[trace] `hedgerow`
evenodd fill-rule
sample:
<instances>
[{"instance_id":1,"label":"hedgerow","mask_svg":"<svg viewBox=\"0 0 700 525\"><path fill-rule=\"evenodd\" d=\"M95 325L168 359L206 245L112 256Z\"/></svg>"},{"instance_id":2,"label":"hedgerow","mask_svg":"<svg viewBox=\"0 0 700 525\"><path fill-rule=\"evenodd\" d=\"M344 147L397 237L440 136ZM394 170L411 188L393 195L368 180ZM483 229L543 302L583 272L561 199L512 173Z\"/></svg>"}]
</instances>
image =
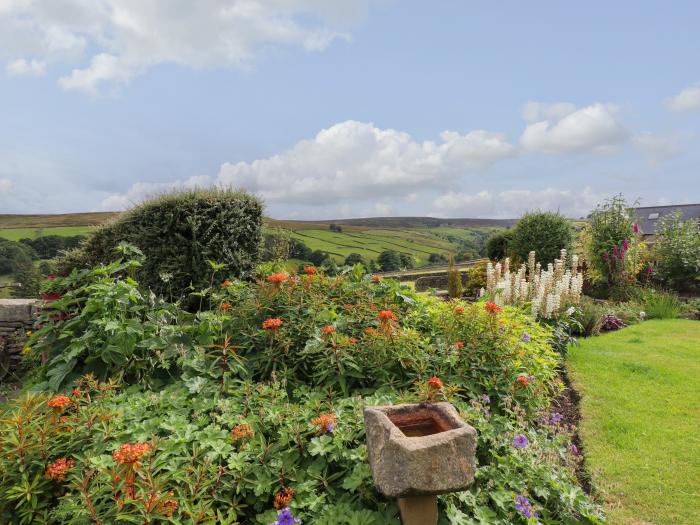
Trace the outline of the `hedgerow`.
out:
<instances>
[{"instance_id":1,"label":"hedgerow","mask_svg":"<svg viewBox=\"0 0 700 525\"><path fill-rule=\"evenodd\" d=\"M481 303L443 302L414 294L392 280L372 280L359 269L331 278L308 266L303 274L265 273L255 282L224 280L206 294L203 310L192 314L141 291L130 275L140 261L120 261L52 283L52 288L64 294L43 317L44 328L33 334L26 355L37 364L33 389L4 410L0 427L0 523L217 523L270 524L286 506L304 524L399 524L397 507L374 490L367 460L362 411L365 404L384 404L438 398L449 400L478 432L476 483L468 491L439 497L443 523L525 524L522 502L526 500L543 523L603 523L601 511L579 488L574 475L579 456L559 415L549 410L550 396L560 388L555 376L559 360L548 344L551 333L518 309ZM428 380L436 375L445 385L435 392ZM69 374L54 372L74 360ZM38 364L45 351L50 355L46 365Z\"/></svg>"}]
</instances>

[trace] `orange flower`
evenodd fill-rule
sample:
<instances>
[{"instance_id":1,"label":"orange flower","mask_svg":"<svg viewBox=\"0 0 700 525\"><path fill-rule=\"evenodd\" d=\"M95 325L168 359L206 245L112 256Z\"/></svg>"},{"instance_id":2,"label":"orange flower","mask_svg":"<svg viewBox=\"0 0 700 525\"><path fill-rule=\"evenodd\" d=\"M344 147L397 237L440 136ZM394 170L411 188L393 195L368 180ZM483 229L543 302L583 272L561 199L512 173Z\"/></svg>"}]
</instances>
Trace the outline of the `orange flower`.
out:
<instances>
[{"instance_id":1,"label":"orange flower","mask_svg":"<svg viewBox=\"0 0 700 525\"><path fill-rule=\"evenodd\" d=\"M357 340L355 337L350 337L348 341L349 341L350 344L356 344Z\"/></svg>"},{"instance_id":2,"label":"orange flower","mask_svg":"<svg viewBox=\"0 0 700 525\"><path fill-rule=\"evenodd\" d=\"M289 506L295 495L295 491L291 488L287 487L282 487L282 489L275 494L274 499L274 508L279 511Z\"/></svg>"},{"instance_id":3,"label":"orange flower","mask_svg":"<svg viewBox=\"0 0 700 525\"><path fill-rule=\"evenodd\" d=\"M229 303L222 303L219 308L221 309L219 310L225 311L229 310L231 308L231 304Z\"/></svg>"},{"instance_id":4,"label":"orange flower","mask_svg":"<svg viewBox=\"0 0 700 525\"><path fill-rule=\"evenodd\" d=\"M437 377L431 377L427 382L428 387L433 390L439 390L443 388L444 386L443 382Z\"/></svg>"},{"instance_id":5,"label":"orange flower","mask_svg":"<svg viewBox=\"0 0 700 525\"><path fill-rule=\"evenodd\" d=\"M68 471L74 464L74 460L63 457L51 464L46 468L45 475L46 479L62 482L66 481L66 475Z\"/></svg>"},{"instance_id":6,"label":"orange flower","mask_svg":"<svg viewBox=\"0 0 700 525\"><path fill-rule=\"evenodd\" d=\"M486 311L492 314L496 314L500 312L501 311L501 307L495 303L491 302L485 303L485 307Z\"/></svg>"},{"instance_id":7,"label":"orange flower","mask_svg":"<svg viewBox=\"0 0 700 525\"><path fill-rule=\"evenodd\" d=\"M371 279L372 283L373 283L377 284L381 282L381 277L377 275L373 275Z\"/></svg>"},{"instance_id":8,"label":"orange flower","mask_svg":"<svg viewBox=\"0 0 700 525\"><path fill-rule=\"evenodd\" d=\"M327 335L329 335L335 332L336 330L337 329L333 326L331 325L327 325L322 328L322 332Z\"/></svg>"},{"instance_id":9,"label":"orange flower","mask_svg":"<svg viewBox=\"0 0 700 525\"><path fill-rule=\"evenodd\" d=\"M270 275L266 279L268 283L276 284L280 284L287 281L289 277L288 276L287 274L283 273L274 273Z\"/></svg>"},{"instance_id":10,"label":"orange flower","mask_svg":"<svg viewBox=\"0 0 700 525\"><path fill-rule=\"evenodd\" d=\"M529 380L528 376L523 375L519 375L517 378L517 382L521 385L523 386L527 386L529 384Z\"/></svg>"},{"instance_id":11,"label":"orange flower","mask_svg":"<svg viewBox=\"0 0 700 525\"><path fill-rule=\"evenodd\" d=\"M228 279L224 280L221 286L223 287L221 288L227 288L231 286L232 284L233 283L229 280Z\"/></svg>"},{"instance_id":12,"label":"orange flower","mask_svg":"<svg viewBox=\"0 0 700 525\"><path fill-rule=\"evenodd\" d=\"M123 465L124 464L134 465L144 456L150 451L150 445L146 443L131 444L127 443L121 446L119 450L113 452L112 456L114 460Z\"/></svg>"},{"instance_id":13,"label":"orange flower","mask_svg":"<svg viewBox=\"0 0 700 525\"><path fill-rule=\"evenodd\" d=\"M250 425L246 423L242 423L235 426L231 431L231 436L234 441L238 441L243 439L250 438L254 437L255 433Z\"/></svg>"},{"instance_id":14,"label":"orange flower","mask_svg":"<svg viewBox=\"0 0 700 525\"><path fill-rule=\"evenodd\" d=\"M460 315L464 313L465 311L465 310L464 306L460 306L462 305L458 306L457 305L454 309L454 313L457 315Z\"/></svg>"},{"instance_id":15,"label":"orange flower","mask_svg":"<svg viewBox=\"0 0 700 525\"><path fill-rule=\"evenodd\" d=\"M165 517L172 517L174 513L178 508L178 504L177 500L173 498L174 494L173 492L169 492L169 497L163 499L162 504Z\"/></svg>"},{"instance_id":16,"label":"orange flower","mask_svg":"<svg viewBox=\"0 0 700 525\"><path fill-rule=\"evenodd\" d=\"M377 330L376 329L372 327L369 327L364 330L364 333L369 336L375 335L377 332Z\"/></svg>"},{"instance_id":17,"label":"orange flower","mask_svg":"<svg viewBox=\"0 0 700 525\"><path fill-rule=\"evenodd\" d=\"M82 394L81 390L78 388L74 388L72 391L72 395L75 396L81 396Z\"/></svg>"},{"instance_id":18,"label":"orange flower","mask_svg":"<svg viewBox=\"0 0 700 525\"><path fill-rule=\"evenodd\" d=\"M332 413L328 413L322 414L312 420L312 424L317 427L320 432L332 432L336 424L337 420L336 416Z\"/></svg>"},{"instance_id":19,"label":"orange flower","mask_svg":"<svg viewBox=\"0 0 700 525\"><path fill-rule=\"evenodd\" d=\"M276 318L267 318L262 324L262 328L266 330L272 331L276 331L281 327L283 323L282 319Z\"/></svg>"},{"instance_id":20,"label":"orange flower","mask_svg":"<svg viewBox=\"0 0 700 525\"><path fill-rule=\"evenodd\" d=\"M305 266L303 272L310 276L316 275L318 270L317 269L315 266Z\"/></svg>"},{"instance_id":21,"label":"orange flower","mask_svg":"<svg viewBox=\"0 0 700 525\"><path fill-rule=\"evenodd\" d=\"M464 347L464 342L460 341L458 341L454 343L454 345L455 347L460 348Z\"/></svg>"},{"instance_id":22,"label":"orange flower","mask_svg":"<svg viewBox=\"0 0 700 525\"><path fill-rule=\"evenodd\" d=\"M387 323L392 321L396 321L397 319L396 315L390 310L381 310L378 315L378 319L383 323Z\"/></svg>"},{"instance_id":23,"label":"orange flower","mask_svg":"<svg viewBox=\"0 0 700 525\"><path fill-rule=\"evenodd\" d=\"M61 394L51 398L47 403L48 407L59 409L59 411L63 411L69 406L70 406L72 402L70 398L65 395Z\"/></svg>"}]
</instances>

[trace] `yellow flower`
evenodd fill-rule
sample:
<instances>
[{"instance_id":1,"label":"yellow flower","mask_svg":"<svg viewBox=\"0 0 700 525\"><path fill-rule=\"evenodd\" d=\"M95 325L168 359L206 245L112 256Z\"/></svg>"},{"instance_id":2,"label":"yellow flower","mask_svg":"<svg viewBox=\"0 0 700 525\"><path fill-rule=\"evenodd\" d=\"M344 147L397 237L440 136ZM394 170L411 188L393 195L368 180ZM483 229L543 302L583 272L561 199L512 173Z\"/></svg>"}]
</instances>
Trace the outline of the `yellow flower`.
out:
<instances>
[{"instance_id":1,"label":"yellow flower","mask_svg":"<svg viewBox=\"0 0 700 525\"><path fill-rule=\"evenodd\" d=\"M33 349L29 346L27 346L22 349L21 353L25 355L30 353L32 350Z\"/></svg>"},{"instance_id":2,"label":"yellow flower","mask_svg":"<svg viewBox=\"0 0 700 525\"><path fill-rule=\"evenodd\" d=\"M29 337L31 336L33 332L30 330L29 330L25 332L25 334L28 338Z\"/></svg>"}]
</instances>

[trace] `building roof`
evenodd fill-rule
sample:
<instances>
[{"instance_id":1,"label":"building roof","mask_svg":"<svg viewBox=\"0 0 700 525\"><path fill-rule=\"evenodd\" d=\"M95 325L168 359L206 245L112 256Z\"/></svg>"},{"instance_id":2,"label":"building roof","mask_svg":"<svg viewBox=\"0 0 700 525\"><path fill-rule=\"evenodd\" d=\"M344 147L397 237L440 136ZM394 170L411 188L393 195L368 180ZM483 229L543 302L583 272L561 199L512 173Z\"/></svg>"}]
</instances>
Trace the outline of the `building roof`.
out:
<instances>
[{"instance_id":1,"label":"building roof","mask_svg":"<svg viewBox=\"0 0 700 525\"><path fill-rule=\"evenodd\" d=\"M644 235L652 235L656 234L656 226L660 218L664 216L677 211L681 212L682 216L684 220L693 219L700 219L700 204L684 204L682 205L656 206L638 207L633 209L637 216L637 223Z\"/></svg>"}]
</instances>

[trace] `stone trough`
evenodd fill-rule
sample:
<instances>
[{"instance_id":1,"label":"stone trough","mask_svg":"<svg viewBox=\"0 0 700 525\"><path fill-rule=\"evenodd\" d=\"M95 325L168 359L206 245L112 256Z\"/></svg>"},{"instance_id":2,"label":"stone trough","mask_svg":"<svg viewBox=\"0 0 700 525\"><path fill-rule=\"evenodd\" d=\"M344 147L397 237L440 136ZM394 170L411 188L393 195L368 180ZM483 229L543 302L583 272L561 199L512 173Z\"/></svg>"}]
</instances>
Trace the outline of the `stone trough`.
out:
<instances>
[{"instance_id":1,"label":"stone trough","mask_svg":"<svg viewBox=\"0 0 700 525\"><path fill-rule=\"evenodd\" d=\"M366 407L364 413L369 460L375 485L378 491L388 498L398 498L403 525L429 525L437 523L437 495L464 490L473 483L475 471L476 431L462 420L453 406L445 402Z\"/></svg>"}]
</instances>

